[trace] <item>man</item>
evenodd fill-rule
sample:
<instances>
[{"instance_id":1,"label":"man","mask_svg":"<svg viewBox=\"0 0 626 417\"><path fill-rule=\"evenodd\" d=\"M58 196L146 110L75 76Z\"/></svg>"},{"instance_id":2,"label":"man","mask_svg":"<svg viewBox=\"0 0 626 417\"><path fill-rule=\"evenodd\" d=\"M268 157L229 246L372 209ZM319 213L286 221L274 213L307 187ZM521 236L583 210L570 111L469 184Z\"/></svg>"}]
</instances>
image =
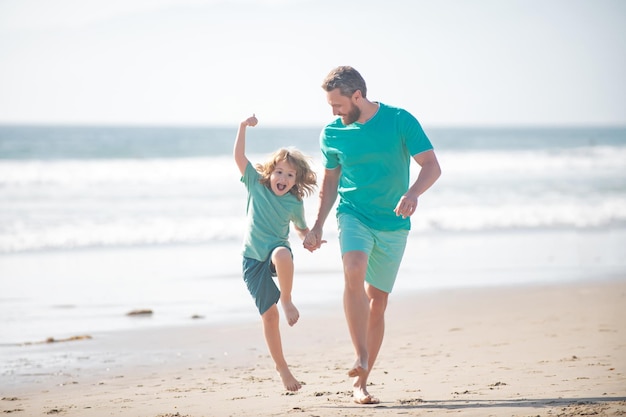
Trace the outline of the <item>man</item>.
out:
<instances>
[{"instance_id":1,"label":"man","mask_svg":"<svg viewBox=\"0 0 626 417\"><path fill-rule=\"evenodd\" d=\"M341 66L331 71L322 84L336 120L325 127L321 134L320 141L325 171L320 193L320 203L316 222L304 241L305 249L314 250L321 246L323 225L338 196L337 216L345 282L344 297L344 310L357 361L347 374L353 378L353 400L360 404L376 404L380 401L367 391L367 381L381 346L384 334L384 316L389 294L392 290L404 251L410 226L410 217L416 210L418 199L440 176L441 170L431 144L417 120L405 110L368 100L365 81L353 67ZM409 187L409 171L411 157L421 168L416 181Z\"/></svg>"}]
</instances>

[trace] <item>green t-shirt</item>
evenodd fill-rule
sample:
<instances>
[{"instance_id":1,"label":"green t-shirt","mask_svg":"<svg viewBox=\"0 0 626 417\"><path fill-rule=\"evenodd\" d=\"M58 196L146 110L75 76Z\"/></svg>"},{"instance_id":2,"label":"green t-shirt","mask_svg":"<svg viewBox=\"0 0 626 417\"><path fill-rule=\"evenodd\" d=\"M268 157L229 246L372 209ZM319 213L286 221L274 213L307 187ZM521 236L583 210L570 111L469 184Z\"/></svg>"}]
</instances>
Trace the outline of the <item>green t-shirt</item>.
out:
<instances>
[{"instance_id":1,"label":"green t-shirt","mask_svg":"<svg viewBox=\"0 0 626 417\"><path fill-rule=\"evenodd\" d=\"M433 149L432 145L418 121L406 110L379 103L379 108L376 114L364 124L356 122L345 127L340 118L327 125L321 133L320 140L324 166L328 169L342 168L338 191L340 197L336 213L348 213L355 216L371 228L385 231L410 229L410 218L404 219L393 212L401 197L409 188L410 161L412 156Z\"/></svg>"},{"instance_id":2,"label":"green t-shirt","mask_svg":"<svg viewBox=\"0 0 626 417\"><path fill-rule=\"evenodd\" d=\"M260 175L249 162L241 179L248 191L247 207L246 211L247 215L246 231L244 237L244 243L243 256L262 261L266 260L272 250L279 246L290 247L288 239L290 222L294 223L299 229L306 229L306 225L303 202L289 192L282 196L278 196L267 187L259 182Z\"/></svg>"}]
</instances>

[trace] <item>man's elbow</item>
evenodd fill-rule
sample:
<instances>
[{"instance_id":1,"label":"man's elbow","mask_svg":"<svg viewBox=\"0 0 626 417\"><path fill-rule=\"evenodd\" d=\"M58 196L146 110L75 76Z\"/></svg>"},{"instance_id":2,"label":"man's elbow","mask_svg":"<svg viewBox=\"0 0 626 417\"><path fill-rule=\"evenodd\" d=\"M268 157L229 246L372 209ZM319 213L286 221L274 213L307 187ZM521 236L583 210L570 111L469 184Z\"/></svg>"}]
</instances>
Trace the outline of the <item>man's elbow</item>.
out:
<instances>
[{"instance_id":1,"label":"man's elbow","mask_svg":"<svg viewBox=\"0 0 626 417\"><path fill-rule=\"evenodd\" d=\"M435 180L439 178L441 176L442 172L440 164L439 165L438 161L435 161L434 166L434 173L433 173Z\"/></svg>"},{"instance_id":2,"label":"man's elbow","mask_svg":"<svg viewBox=\"0 0 626 417\"><path fill-rule=\"evenodd\" d=\"M430 174L427 176L432 177L433 181L438 179L441 176L442 172L440 165L437 159L435 158L434 158L424 163L423 162L421 169L426 171Z\"/></svg>"}]
</instances>

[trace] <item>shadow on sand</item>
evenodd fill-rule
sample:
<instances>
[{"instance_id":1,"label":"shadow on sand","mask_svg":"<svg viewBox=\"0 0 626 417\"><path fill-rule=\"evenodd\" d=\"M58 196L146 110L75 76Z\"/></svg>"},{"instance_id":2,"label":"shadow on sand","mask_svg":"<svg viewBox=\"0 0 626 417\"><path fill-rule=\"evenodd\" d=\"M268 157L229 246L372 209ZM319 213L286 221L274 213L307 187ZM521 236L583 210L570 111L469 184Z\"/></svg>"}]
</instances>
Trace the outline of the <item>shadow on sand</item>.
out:
<instances>
[{"instance_id":1,"label":"shadow on sand","mask_svg":"<svg viewBox=\"0 0 626 417\"><path fill-rule=\"evenodd\" d=\"M452 410L502 408L531 408L538 409L560 407L577 407L590 410L599 409L615 404L623 405L626 411L626 397L589 397L587 398L552 398L530 399L485 400L465 399L443 400L424 400L419 398L398 400L395 402L381 402L380 404L372 405L371 408L376 408L390 410L420 410L424 411L433 410ZM338 407L323 406L323 408L342 408Z\"/></svg>"}]
</instances>

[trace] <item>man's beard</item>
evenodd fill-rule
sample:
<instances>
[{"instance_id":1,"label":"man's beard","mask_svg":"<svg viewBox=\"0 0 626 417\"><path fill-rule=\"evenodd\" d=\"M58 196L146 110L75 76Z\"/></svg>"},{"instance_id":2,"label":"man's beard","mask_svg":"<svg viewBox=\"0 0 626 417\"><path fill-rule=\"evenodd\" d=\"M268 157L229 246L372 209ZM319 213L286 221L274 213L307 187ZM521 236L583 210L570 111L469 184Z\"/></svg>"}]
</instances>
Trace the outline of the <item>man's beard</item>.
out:
<instances>
[{"instance_id":1,"label":"man's beard","mask_svg":"<svg viewBox=\"0 0 626 417\"><path fill-rule=\"evenodd\" d=\"M361 111L358 107L353 104L351 104L351 109L347 115L343 116L342 117L342 121L346 126L355 122L359 119L361 115Z\"/></svg>"}]
</instances>

